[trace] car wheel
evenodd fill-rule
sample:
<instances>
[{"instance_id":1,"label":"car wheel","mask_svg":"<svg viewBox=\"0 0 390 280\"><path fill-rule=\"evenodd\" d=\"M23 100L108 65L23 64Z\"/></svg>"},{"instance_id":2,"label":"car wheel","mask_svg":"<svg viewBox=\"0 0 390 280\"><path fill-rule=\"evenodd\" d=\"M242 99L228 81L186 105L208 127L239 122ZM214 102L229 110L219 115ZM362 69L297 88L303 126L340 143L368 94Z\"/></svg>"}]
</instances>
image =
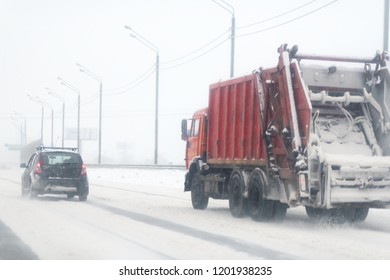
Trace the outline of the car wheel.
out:
<instances>
[{"instance_id":1,"label":"car wheel","mask_svg":"<svg viewBox=\"0 0 390 280\"><path fill-rule=\"evenodd\" d=\"M88 196L87 194L80 194L79 197L79 201L86 201Z\"/></svg>"},{"instance_id":2,"label":"car wheel","mask_svg":"<svg viewBox=\"0 0 390 280\"><path fill-rule=\"evenodd\" d=\"M32 199L36 198L38 194L37 195L37 191L33 189L32 184L31 182L29 183L28 196L31 200Z\"/></svg>"},{"instance_id":3,"label":"car wheel","mask_svg":"<svg viewBox=\"0 0 390 280\"><path fill-rule=\"evenodd\" d=\"M25 188L23 184L22 183L21 190L21 195L22 197L26 197L28 194L29 190Z\"/></svg>"}]
</instances>

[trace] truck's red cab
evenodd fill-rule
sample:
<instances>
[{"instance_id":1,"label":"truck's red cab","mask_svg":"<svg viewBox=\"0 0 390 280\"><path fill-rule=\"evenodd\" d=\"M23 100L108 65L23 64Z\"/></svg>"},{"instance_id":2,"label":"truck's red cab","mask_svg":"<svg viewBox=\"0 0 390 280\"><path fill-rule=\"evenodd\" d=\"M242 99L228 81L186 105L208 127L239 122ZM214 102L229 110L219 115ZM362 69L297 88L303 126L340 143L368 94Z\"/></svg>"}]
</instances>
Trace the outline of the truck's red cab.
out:
<instances>
[{"instance_id":1,"label":"truck's red cab","mask_svg":"<svg viewBox=\"0 0 390 280\"><path fill-rule=\"evenodd\" d=\"M182 135L181 133L182 140L186 140L185 161L187 170L188 169L192 160L197 157L201 156L205 156L206 150L206 137L207 131L206 124L206 120L208 109L202 109L195 112L192 119L186 119L182 121Z\"/></svg>"}]
</instances>

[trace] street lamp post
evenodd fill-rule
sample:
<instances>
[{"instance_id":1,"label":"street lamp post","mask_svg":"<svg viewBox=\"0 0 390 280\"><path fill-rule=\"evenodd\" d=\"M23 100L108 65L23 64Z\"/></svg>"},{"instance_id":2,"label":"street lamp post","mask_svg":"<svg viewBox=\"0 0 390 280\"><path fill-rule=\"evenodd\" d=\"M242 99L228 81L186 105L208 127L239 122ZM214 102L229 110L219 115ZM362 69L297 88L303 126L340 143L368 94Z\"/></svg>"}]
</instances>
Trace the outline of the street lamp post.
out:
<instances>
[{"instance_id":1,"label":"street lamp post","mask_svg":"<svg viewBox=\"0 0 390 280\"><path fill-rule=\"evenodd\" d=\"M388 51L389 37L389 11L390 7L389 0L385 0L384 9L384 30L383 47L383 51Z\"/></svg>"},{"instance_id":2,"label":"street lamp post","mask_svg":"<svg viewBox=\"0 0 390 280\"><path fill-rule=\"evenodd\" d=\"M14 110L15 111L13 111L15 115L17 115L23 119L24 123L24 130L22 127L21 135L22 133L21 138L21 144L24 145L22 144L27 144L27 122L26 117L19 113Z\"/></svg>"},{"instance_id":3,"label":"street lamp post","mask_svg":"<svg viewBox=\"0 0 390 280\"><path fill-rule=\"evenodd\" d=\"M54 132L53 134L54 128L54 111L52 106L38 97L36 97L36 100L42 104L44 107L44 105L50 108L51 110L51 146L53 146L53 140Z\"/></svg>"},{"instance_id":4,"label":"street lamp post","mask_svg":"<svg viewBox=\"0 0 390 280\"><path fill-rule=\"evenodd\" d=\"M41 134L40 141L42 145L43 143L43 131L44 115L44 108L43 104L30 95L28 93L27 95L31 101L41 104Z\"/></svg>"},{"instance_id":5,"label":"street lamp post","mask_svg":"<svg viewBox=\"0 0 390 280\"><path fill-rule=\"evenodd\" d=\"M24 137L23 132L24 134L23 124L21 124L20 127L20 145L23 146L24 144ZM17 120L16 116L13 116L12 114L11 118L14 122L15 121Z\"/></svg>"},{"instance_id":6,"label":"street lamp post","mask_svg":"<svg viewBox=\"0 0 390 280\"><path fill-rule=\"evenodd\" d=\"M86 74L92 78L98 81L100 85L99 90L99 125L98 144L98 164L101 164L101 156L102 136L102 93L103 89L102 82L102 78L97 75L85 67L78 63L75 64L80 68L80 71Z\"/></svg>"},{"instance_id":7,"label":"street lamp post","mask_svg":"<svg viewBox=\"0 0 390 280\"><path fill-rule=\"evenodd\" d=\"M232 15L231 24L231 54L230 61L231 59L230 68L230 77L233 77L234 75L234 62L235 44L235 15L233 6L232 6L225 1L223 0L219 0L225 4L226 5L223 5L215 0L212 1L227 11Z\"/></svg>"},{"instance_id":8,"label":"street lamp post","mask_svg":"<svg viewBox=\"0 0 390 280\"><path fill-rule=\"evenodd\" d=\"M125 28L131 31L130 36L136 39L143 44L156 53L156 79L155 100L155 140L154 159L154 164L158 164L158 110L159 88L159 52L157 47L142 36L136 32L131 28L125 24Z\"/></svg>"},{"instance_id":9,"label":"street lamp post","mask_svg":"<svg viewBox=\"0 0 390 280\"><path fill-rule=\"evenodd\" d=\"M58 99L62 102L62 149L64 146L64 141L65 137L64 137L65 119L65 102L64 98L63 98L58 94L54 92L48 88L45 89L49 92L47 93Z\"/></svg>"},{"instance_id":10,"label":"street lamp post","mask_svg":"<svg viewBox=\"0 0 390 280\"><path fill-rule=\"evenodd\" d=\"M58 80L60 80L62 85L66 86L67 87L71 90L77 94L78 98L78 108L77 125L77 148L80 152L80 90L75 87L64 80L60 77L58 77Z\"/></svg>"}]
</instances>

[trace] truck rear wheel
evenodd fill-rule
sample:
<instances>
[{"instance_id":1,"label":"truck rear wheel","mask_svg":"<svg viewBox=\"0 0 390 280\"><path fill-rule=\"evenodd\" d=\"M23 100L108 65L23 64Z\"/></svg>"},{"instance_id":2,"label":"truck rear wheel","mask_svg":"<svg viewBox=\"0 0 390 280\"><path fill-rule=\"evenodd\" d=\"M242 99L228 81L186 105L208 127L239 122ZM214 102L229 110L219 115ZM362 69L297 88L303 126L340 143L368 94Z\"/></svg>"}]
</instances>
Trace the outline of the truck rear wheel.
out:
<instances>
[{"instance_id":1,"label":"truck rear wheel","mask_svg":"<svg viewBox=\"0 0 390 280\"><path fill-rule=\"evenodd\" d=\"M315 208L310 206L305 206L305 208L307 215L310 219L318 219L322 218L323 214L323 209L319 208Z\"/></svg>"},{"instance_id":2,"label":"truck rear wheel","mask_svg":"<svg viewBox=\"0 0 390 280\"><path fill-rule=\"evenodd\" d=\"M200 177L199 173L195 173L191 181L191 198L192 204L194 209L202 209L202 210L207 208L209 200L209 197L205 194L204 189L204 185L200 178Z\"/></svg>"},{"instance_id":3,"label":"truck rear wheel","mask_svg":"<svg viewBox=\"0 0 390 280\"><path fill-rule=\"evenodd\" d=\"M248 207L249 213L252 218L253 219L258 221L263 220L271 219L274 214L274 201L265 199L263 195L264 195L265 184L261 169L256 169L250 174L249 184L249 188ZM284 216L286 212L281 211L280 216Z\"/></svg>"},{"instance_id":4,"label":"truck rear wheel","mask_svg":"<svg viewBox=\"0 0 390 280\"><path fill-rule=\"evenodd\" d=\"M317 221L329 223L338 223L338 224L346 222L348 220L348 216L350 216L350 212L348 211L344 211L344 208L333 208L329 209L317 208L309 206L305 206L306 212L309 218L315 221Z\"/></svg>"},{"instance_id":5,"label":"truck rear wheel","mask_svg":"<svg viewBox=\"0 0 390 280\"><path fill-rule=\"evenodd\" d=\"M355 220L353 221L358 222L363 222L367 217L369 212L369 208L357 208L355 214Z\"/></svg>"},{"instance_id":6,"label":"truck rear wheel","mask_svg":"<svg viewBox=\"0 0 390 280\"><path fill-rule=\"evenodd\" d=\"M363 222L366 218L369 212L369 208L357 208L347 207L341 208L327 209L315 208L310 206L306 206L306 212L309 218L311 219L327 221L339 223L350 222L352 223L357 222Z\"/></svg>"},{"instance_id":7,"label":"truck rear wheel","mask_svg":"<svg viewBox=\"0 0 390 280\"><path fill-rule=\"evenodd\" d=\"M363 222L367 217L369 210L369 208L357 208L345 207L347 208L342 208L342 214L347 222Z\"/></svg>"},{"instance_id":8,"label":"truck rear wheel","mask_svg":"<svg viewBox=\"0 0 390 280\"><path fill-rule=\"evenodd\" d=\"M284 203L278 201L274 201L274 211L273 216L274 220L279 221L285 220L284 219L287 213L288 205Z\"/></svg>"},{"instance_id":9,"label":"truck rear wheel","mask_svg":"<svg viewBox=\"0 0 390 280\"><path fill-rule=\"evenodd\" d=\"M229 182L229 205L230 211L233 217L243 217L246 212L247 206L247 200L244 198L245 184L242 178L238 172L235 172L232 176Z\"/></svg>"}]
</instances>

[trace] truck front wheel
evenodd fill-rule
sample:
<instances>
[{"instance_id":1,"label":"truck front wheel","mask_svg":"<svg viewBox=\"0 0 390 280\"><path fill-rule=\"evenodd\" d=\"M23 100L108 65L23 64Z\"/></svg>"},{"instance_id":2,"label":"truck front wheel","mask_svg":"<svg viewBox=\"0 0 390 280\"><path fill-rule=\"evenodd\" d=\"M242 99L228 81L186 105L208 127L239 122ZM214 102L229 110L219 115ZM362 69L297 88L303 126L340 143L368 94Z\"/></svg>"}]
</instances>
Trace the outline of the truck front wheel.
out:
<instances>
[{"instance_id":1,"label":"truck front wheel","mask_svg":"<svg viewBox=\"0 0 390 280\"><path fill-rule=\"evenodd\" d=\"M192 204L194 209L202 209L202 210L207 208L209 200L209 197L205 194L204 189L204 185L200 178L200 174L199 173L195 173L191 181L191 198Z\"/></svg>"}]
</instances>

